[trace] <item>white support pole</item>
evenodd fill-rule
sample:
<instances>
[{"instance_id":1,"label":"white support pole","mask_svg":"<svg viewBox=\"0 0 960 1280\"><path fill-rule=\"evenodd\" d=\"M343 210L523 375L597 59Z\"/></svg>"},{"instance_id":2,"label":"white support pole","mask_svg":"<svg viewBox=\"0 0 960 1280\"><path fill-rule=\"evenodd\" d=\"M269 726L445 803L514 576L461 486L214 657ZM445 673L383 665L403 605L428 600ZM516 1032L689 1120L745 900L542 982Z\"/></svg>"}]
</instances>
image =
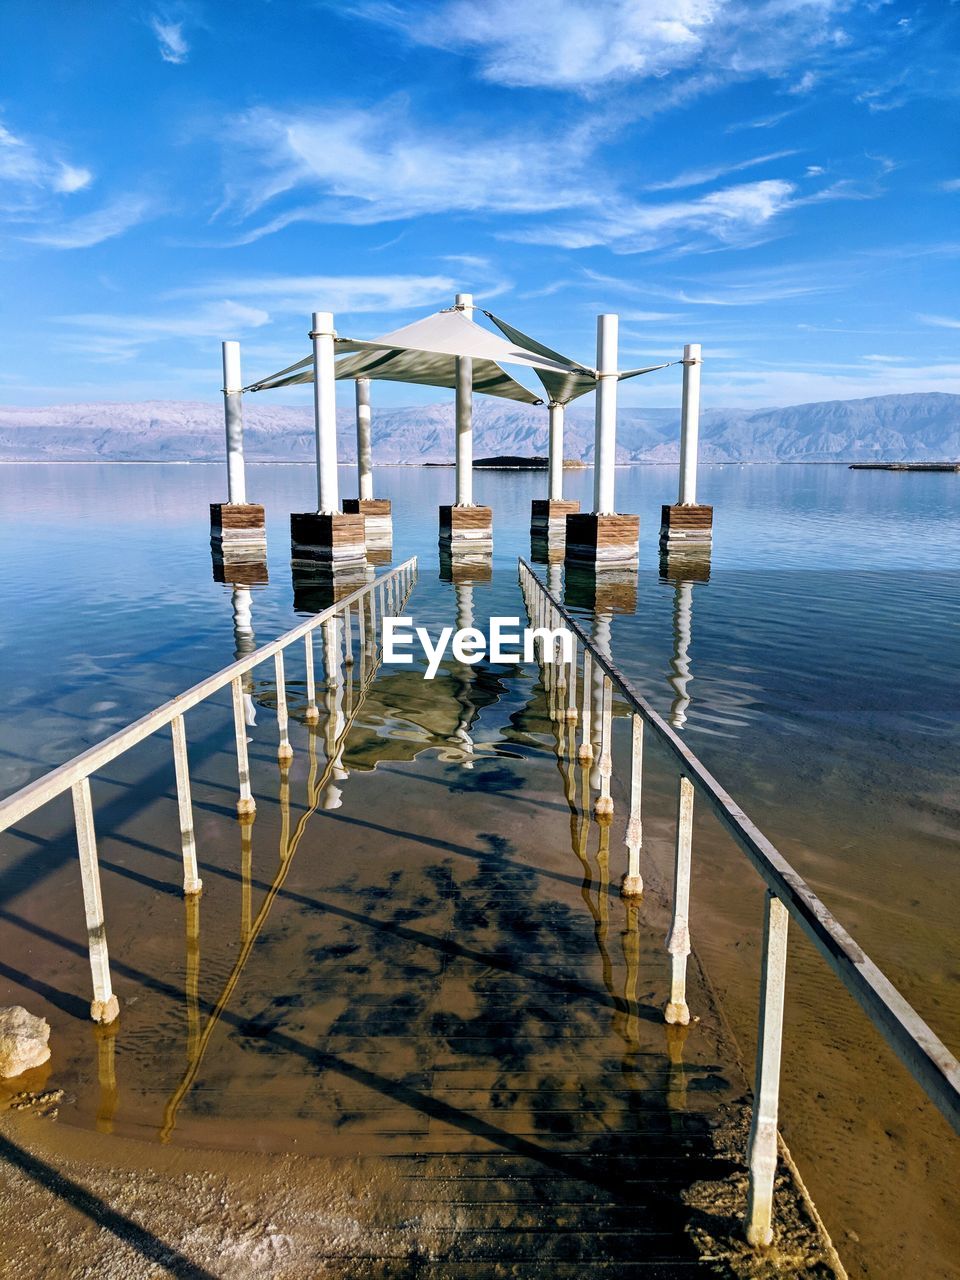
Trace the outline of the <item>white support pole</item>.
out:
<instances>
[{"instance_id":1,"label":"white support pole","mask_svg":"<svg viewBox=\"0 0 960 1280\"><path fill-rule=\"evenodd\" d=\"M774 1186L777 1160L777 1133L789 913L786 906L769 890L765 902L760 1014L752 1125L748 1141L747 1158L749 1174L746 1233L748 1242L755 1246L768 1246L773 1240L772 1222Z\"/></svg>"},{"instance_id":2,"label":"white support pole","mask_svg":"<svg viewBox=\"0 0 960 1280\"><path fill-rule=\"evenodd\" d=\"M473 441L472 418L473 364L471 357L456 357L456 506L473 506ZM466 311L473 307L473 297L469 294L457 294L456 308Z\"/></svg>"},{"instance_id":3,"label":"white support pole","mask_svg":"<svg viewBox=\"0 0 960 1280\"><path fill-rule=\"evenodd\" d=\"M285 667L283 649L275 654L275 671L278 733L279 738L278 759L281 765L288 764L293 757L293 750L289 740L289 720L285 684Z\"/></svg>"},{"instance_id":4,"label":"white support pole","mask_svg":"<svg viewBox=\"0 0 960 1280\"><path fill-rule=\"evenodd\" d=\"M615 514L615 463L618 374L618 315L605 313L597 318L597 368L598 380L596 392L594 469L594 510L596 514Z\"/></svg>"},{"instance_id":5,"label":"white support pole","mask_svg":"<svg viewBox=\"0 0 960 1280\"><path fill-rule=\"evenodd\" d=\"M242 677L238 676L231 681L239 787L240 794L237 803L237 814L242 817L256 813L256 804L252 793L247 745L247 731Z\"/></svg>"},{"instance_id":6,"label":"white support pole","mask_svg":"<svg viewBox=\"0 0 960 1280\"><path fill-rule=\"evenodd\" d=\"M313 344L314 366L314 394L317 471L318 513L331 514L339 512L339 496L337 463L334 322L332 313L313 313L311 337Z\"/></svg>"},{"instance_id":7,"label":"white support pole","mask_svg":"<svg viewBox=\"0 0 960 1280\"><path fill-rule=\"evenodd\" d=\"M672 962L670 1002L666 1005L665 1018L668 1024L688 1025L690 1018L686 997L686 963L690 952L689 915L694 788L689 779L681 775L679 783L676 838L673 914L671 930L665 943Z\"/></svg>"},{"instance_id":8,"label":"white support pole","mask_svg":"<svg viewBox=\"0 0 960 1280\"><path fill-rule=\"evenodd\" d=\"M564 421L564 405L551 401L549 405L549 500L556 501L562 500L563 480L563 443Z\"/></svg>"},{"instance_id":9,"label":"white support pole","mask_svg":"<svg viewBox=\"0 0 960 1280\"><path fill-rule=\"evenodd\" d=\"M701 344L688 344L684 346L681 421L679 505L696 505L699 424L700 404Z\"/></svg>"},{"instance_id":10,"label":"white support pole","mask_svg":"<svg viewBox=\"0 0 960 1280\"><path fill-rule=\"evenodd\" d=\"M370 378L357 378L356 383L356 415L358 482L358 496L361 501L373 499L372 452L372 421L370 391Z\"/></svg>"},{"instance_id":11,"label":"white support pole","mask_svg":"<svg viewBox=\"0 0 960 1280\"><path fill-rule=\"evenodd\" d=\"M245 473L243 450L243 420L240 345L238 341L223 341L222 346L223 382L228 490L228 504L246 504Z\"/></svg>"},{"instance_id":12,"label":"white support pole","mask_svg":"<svg viewBox=\"0 0 960 1280\"><path fill-rule=\"evenodd\" d=\"M119 1008L117 999L112 990L102 899L97 848L89 778L83 778L73 785L72 794L83 894L93 992L90 1013L93 1020L99 1023L110 1023L118 1016Z\"/></svg>"}]
</instances>

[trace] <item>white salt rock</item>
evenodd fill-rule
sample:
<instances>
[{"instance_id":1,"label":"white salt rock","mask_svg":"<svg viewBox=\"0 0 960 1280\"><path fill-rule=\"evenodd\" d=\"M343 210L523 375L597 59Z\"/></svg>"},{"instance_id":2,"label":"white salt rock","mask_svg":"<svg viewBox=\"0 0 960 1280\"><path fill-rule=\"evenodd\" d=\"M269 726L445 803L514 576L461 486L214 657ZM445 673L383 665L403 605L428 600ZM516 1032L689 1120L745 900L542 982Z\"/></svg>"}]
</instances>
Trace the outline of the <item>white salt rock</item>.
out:
<instances>
[{"instance_id":1,"label":"white salt rock","mask_svg":"<svg viewBox=\"0 0 960 1280\"><path fill-rule=\"evenodd\" d=\"M24 1007L14 1006L0 1009L0 1077L7 1078L16 1076L47 1061L50 1056L49 1039L50 1027L46 1019L30 1014Z\"/></svg>"}]
</instances>

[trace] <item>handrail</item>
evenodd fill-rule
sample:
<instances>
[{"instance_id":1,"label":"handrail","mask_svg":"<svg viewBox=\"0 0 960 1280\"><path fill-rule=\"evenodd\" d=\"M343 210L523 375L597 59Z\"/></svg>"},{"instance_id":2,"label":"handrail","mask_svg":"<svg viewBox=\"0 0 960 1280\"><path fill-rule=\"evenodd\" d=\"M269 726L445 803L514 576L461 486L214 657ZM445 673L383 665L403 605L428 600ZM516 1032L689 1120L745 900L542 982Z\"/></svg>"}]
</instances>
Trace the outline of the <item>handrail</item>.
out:
<instances>
[{"instance_id":1,"label":"handrail","mask_svg":"<svg viewBox=\"0 0 960 1280\"><path fill-rule=\"evenodd\" d=\"M305 636L373 590L379 589L398 575L408 575L416 566L417 557L412 557L396 568L357 589L330 607L181 693L127 726L0 801L0 833L44 804L60 795L172 721L299 639Z\"/></svg>"},{"instance_id":2,"label":"handrail","mask_svg":"<svg viewBox=\"0 0 960 1280\"><path fill-rule=\"evenodd\" d=\"M689 953L685 895L689 893L689 855L693 791L705 798L722 825L734 839L768 887L764 940L764 964L756 1097L769 1114L755 1118L750 1147L756 1147L758 1124L769 1126L772 1112L775 1165L776 1097L782 1018L782 983L786 957L786 917L792 916L940 1112L960 1133L960 1063L880 969L859 946L790 863L739 806L680 737L631 685L608 654L601 651L521 556L519 563L522 588L533 587L540 595L539 617L565 626L583 647L586 666L584 708L589 717L589 663L601 670L603 681L615 686L633 714L635 724L631 820L627 843L631 851L631 870L640 886L639 866L634 864L639 845L639 770L637 722L648 725L681 767L674 922L667 945L675 960ZM769 1227L761 1221L747 1229L753 1243L769 1243ZM685 1016L670 1017L674 1004L668 1006L668 1019L687 1021L681 978L678 1006ZM609 774L610 730L608 722L602 727ZM751 1197L759 1176L751 1159ZM570 666L575 699L576 653ZM591 747L581 747L581 758L591 759ZM610 713L601 705L600 717L607 721ZM677 1000L677 967L672 1001Z\"/></svg>"},{"instance_id":3,"label":"handrail","mask_svg":"<svg viewBox=\"0 0 960 1280\"><path fill-rule=\"evenodd\" d=\"M368 611L375 640L376 626L408 596L416 577L417 558L413 558L358 588L334 604L270 642L195 685L99 743L0 801L0 833L70 789L72 793L93 991L90 1013L95 1022L110 1023L119 1015L119 1005L112 988L101 887L90 775L166 726L171 726L183 863L183 890L186 895L198 894L203 887L198 872L184 713L223 689L231 686L239 788L238 816L249 819L257 807L251 788L242 676L273 657L276 676L276 717L279 739L277 758L283 768L292 759L283 652L296 641L305 638L306 720L318 719L314 673L313 632L343 615L347 621L356 605L361 637Z\"/></svg>"}]
</instances>

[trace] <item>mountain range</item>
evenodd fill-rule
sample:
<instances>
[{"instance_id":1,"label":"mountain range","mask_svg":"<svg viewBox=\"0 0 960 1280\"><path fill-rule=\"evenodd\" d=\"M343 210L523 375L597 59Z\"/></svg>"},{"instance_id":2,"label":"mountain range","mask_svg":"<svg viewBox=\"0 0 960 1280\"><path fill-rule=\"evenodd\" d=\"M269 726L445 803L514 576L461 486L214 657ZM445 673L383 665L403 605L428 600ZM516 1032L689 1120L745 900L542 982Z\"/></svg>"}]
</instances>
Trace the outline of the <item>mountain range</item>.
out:
<instances>
[{"instance_id":1,"label":"mountain range","mask_svg":"<svg viewBox=\"0 0 960 1280\"><path fill-rule=\"evenodd\" d=\"M702 414L700 457L707 462L923 461L960 459L960 394L912 393L761 409L708 409ZM95 461L220 461L224 455L222 407L214 402L150 401L133 403L108 402L33 408L0 408L0 460ZM416 407L374 408L374 463L450 462L454 455L453 399L449 402ZM286 406L261 402L252 394L245 400L245 447L248 460L312 461L314 453L312 406ZM474 446L477 457L499 454L543 455L547 449L547 416L545 408L480 397L474 405ZM623 408L618 413L618 459L623 462L671 462L679 457L679 417L677 408ZM569 407L566 420L565 457L590 461L593 451L593 408L591 403ZM354 461L356 450L352 410L337 409L341 461Z\"/></svg>"}]
</instances>

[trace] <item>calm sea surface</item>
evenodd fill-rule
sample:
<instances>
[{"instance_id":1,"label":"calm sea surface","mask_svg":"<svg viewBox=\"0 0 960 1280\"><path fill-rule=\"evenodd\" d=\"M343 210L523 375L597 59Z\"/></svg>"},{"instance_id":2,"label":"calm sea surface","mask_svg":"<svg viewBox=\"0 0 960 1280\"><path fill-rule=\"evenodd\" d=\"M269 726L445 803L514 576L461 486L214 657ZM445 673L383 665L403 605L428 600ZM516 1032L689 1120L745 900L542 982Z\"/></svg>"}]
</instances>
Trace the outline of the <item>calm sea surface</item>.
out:
<instances>
[{"instance_id":1,"label":"calm sea surface","mask_svg":"<svg viewBox=\"0 0 960 1280\"><path fill-rule=\"evenodd\" d=\"M635 597L628 591L613 619L613 653L627 676L683 733L711 770L783 851L950 1047L960 1050L960 893L958 749L960 745L960 475L852 472L841 466L705 467L699 496L715 506L715 543L708 580L662 580L657 545L660 504L675 496L675 467L629 467L618 471L618 508L641 514L641 564ZM213 580L208 539L208 503L224 498L221 468L213 466L0 465L0 794L7 794L234 658L232 589ZM859 1237L871 1226L882 1241L876 1195L891 1161L908 1185L924 1184L912 1212L918 1237L933 1235L936 1251L952 1246L947 1208L933 1194L948 1136L819 962L799 946L788 1025L796 1034L784 1081L793 1110L783 1129L819 1202L828 1195L844 1212L825 1215L843 1253L856 1253L863 1275L894 1275ZM736 853L706 855L702 881L694 889L698 949L749 1057L756 990L738 978L735 961L741 936L755 944L760 900ZM309 466L251 466L247 489L268 511L269 581L253 590L252 620L258 642L266 642L296 621L289 557L289 513L312 506L314 475ZM543 493L542 473L478 473L475 496L495 509L493 580L474 589L479 623L493 613L517 614L516 558L529 555L529 501ZM418 554L425 605L439 590L436 504L452 498L452 470L385 468L377 472L376 493L394 499L394 561ZM567 474L566 489L588 509L592 472ZM852 1105L865 1136L835 1123ZM910 1111L922 1116L923 1141L912 1142ZM342 469L342 492L354 493L352 471ZM955 1274L945 1257L929 1274ZM885 1065L863 1077L862 1061Z\"/></svg>"}]
</instances>

